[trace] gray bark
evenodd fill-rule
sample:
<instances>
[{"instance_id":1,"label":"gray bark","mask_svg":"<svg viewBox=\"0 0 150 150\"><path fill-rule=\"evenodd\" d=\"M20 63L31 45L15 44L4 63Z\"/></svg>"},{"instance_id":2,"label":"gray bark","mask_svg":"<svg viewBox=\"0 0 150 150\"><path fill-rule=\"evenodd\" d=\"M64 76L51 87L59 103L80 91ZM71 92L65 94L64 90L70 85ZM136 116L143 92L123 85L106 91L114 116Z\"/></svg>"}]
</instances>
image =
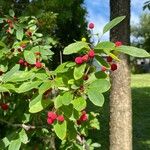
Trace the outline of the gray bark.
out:
<instances>
[{"instance_id":1,"label":"gray bark","mask_svg":"<svg viewBox=\"0 0 150 150\"><path fill-rule=\"evenodd\" d=\"M115 71L111 73L111 82L112 84L110 96L110 150L132 150L132 104L131 99L130 78L130 74L128 62L128 58L125 54L120 54L119 57L121 60L121 62L117 63L118 67L119 68ZM129 45L130 43L130 0L110 0L110 13L111 19L112 19L119 16L125 15L126 19L121 23L111 30L110 35L110 40L114 42L117 41L122 41L124 45Z\"/></svg>"}]
</instances>

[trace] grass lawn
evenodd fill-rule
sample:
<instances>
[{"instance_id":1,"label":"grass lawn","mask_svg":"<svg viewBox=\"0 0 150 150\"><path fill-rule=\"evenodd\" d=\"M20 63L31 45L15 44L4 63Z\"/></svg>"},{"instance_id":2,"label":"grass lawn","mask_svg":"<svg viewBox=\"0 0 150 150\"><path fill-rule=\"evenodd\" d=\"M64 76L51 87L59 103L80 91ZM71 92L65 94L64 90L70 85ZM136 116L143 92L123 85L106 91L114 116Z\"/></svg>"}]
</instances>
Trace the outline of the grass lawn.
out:
<instances>
[{"instance_id":1,"label":"grass lawn","mask_svg":"<svg viewBox=\"0 0 150 150\"><path fill-rule=\"evenodd\" d=\"M137 75L132 75L131 85L132 89L133 115L133 150L150 150L150 74L141 74ZM98 131L91 131L89 137L102 144L101 145L101 150L109 150L109 94L106 94L105 97L106 98L105 103L102 109L96 108L92 106L88 109L95 110L97 110L97 112L100 112L100 117L101 129L98 133Z\"/></svg>"}]
</instances>

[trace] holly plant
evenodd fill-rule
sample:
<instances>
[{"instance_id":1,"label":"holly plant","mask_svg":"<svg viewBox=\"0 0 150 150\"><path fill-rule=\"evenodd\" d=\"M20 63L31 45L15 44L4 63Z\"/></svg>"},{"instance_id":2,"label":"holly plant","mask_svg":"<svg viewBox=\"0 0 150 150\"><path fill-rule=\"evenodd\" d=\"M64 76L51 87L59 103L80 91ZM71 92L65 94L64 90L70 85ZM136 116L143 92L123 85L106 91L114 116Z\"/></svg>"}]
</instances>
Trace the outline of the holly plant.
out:
<instances>
[{"instance_id":1,"label":"holly plant","mask_svg":"<svg viewBox=\"0 0 150 150\"><path fill-rule=\"evenodd\" d=\"M1 26L0 43L0 124L2 131L0 145L0 149L16 150L23 149L42 149L46 150L55 148L68 150L93 149L101 145L97 143L92 143L92 139L88 139L88 130L99 130L100 128L98 118L99 114L95 112L90 112L87 108L87 106L92 104L98 107L102 107L104 103L104 98L103 94L110 89L109 73L117 70L118 65L117 62L120 61L117 56L121 52L137 57L150 57L150 56L145 50L129 46L123 45L120 41L116 41L115 43L107 41L93 45L87 42L84 37L81 41L77 41L64 48L63 55L71 55L75 56L74 60L61 63L55 70L51 70L49 64L52 60L53 53L50 49L57 43L50 37L46 37L40 33L38 33L38 19L32 16L30 17L15 17L15 13L10 9L9 14L0 19ZM124 19L126 17L122 16L117 18L106 24L103 30L103 34L110 30ZM94 27L94 23L90 23L89 28L91 31ZM101 69L97 69L93 62L97 62Z\"/></svg>"}]
</instances>

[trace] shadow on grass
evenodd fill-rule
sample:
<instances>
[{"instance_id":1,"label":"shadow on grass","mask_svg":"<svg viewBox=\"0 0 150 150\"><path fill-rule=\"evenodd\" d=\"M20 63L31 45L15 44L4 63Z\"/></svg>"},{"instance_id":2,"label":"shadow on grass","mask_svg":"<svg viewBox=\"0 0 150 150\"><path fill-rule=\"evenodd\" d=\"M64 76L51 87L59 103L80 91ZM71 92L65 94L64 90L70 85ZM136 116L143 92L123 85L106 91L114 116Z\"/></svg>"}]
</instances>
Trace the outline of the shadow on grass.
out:
<instances>
[{"instance_id":1,"label":"shadow on grass","mask_svg":"<svg viewBox=\"0 0 150 150\"><path fill-rule=\"evenodd\" d=\"M132 88L133 114L133 150L150 150L150 87L144 87L140 88ZM99 119L101 128L100 131L95 131L97 130L90 131L89 136L89 138L93 139L94 142L97 142L101 144L101 150L109 150L109 93L106 93L105 96L105 102L103 108L96 107L91 104L89 104L89 108L88 106L89 111L96 111L100 113L100 115Z\"/></svg>"}]
</instances>

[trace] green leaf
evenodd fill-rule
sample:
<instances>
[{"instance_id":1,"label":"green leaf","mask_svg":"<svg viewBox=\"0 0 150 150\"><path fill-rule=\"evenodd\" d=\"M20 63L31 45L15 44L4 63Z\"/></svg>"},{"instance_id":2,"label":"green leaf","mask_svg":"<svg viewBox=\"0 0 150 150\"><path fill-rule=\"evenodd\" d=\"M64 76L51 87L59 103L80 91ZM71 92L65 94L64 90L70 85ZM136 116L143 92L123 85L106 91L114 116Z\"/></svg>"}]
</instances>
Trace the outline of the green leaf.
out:
<instances>
[{"instance_id":1,"label":"green leaf","mask_svg":"<svg viewBox=\"0 0 150 150\"><path fill-rule=\"evenodd\" d=\"M73 94L70 92L65 92L63 95L62 100L62 104L67 105L69 105L73 99Z\"/></svg>"},{"instance_id":2,"label":"green leaf","mask_svg":"<svg viewBox=\"0 0 150 150\"><path fill-rule=\"evenodd\" d=\"M71 139L76 140L77 134L77 132L73 122L69 121L67 122L68 124L67 125L68 127L67 134L68 132L67 137L70 139L68 140L73 140Z\"/></svg>"},{"instance_id":3,"label":"green leaf","mask_svg":"<svg viewBox=\"0 0 150 150\"><path fill-rule=\"evenodd\" d=\"M86 100L82 97L80 97L74 100L73 101L72 103L74 107L77 111L81 111L86 108Z\"/></svg>"},{"instance_id":4,"label":"green leaf","mask_svg":"<svg viewBox=\"0 0 150 150\"><path fill-rule=\"evenodd\" d=\"M23 28L19 27L20 28L17 28L16 34L16 38L21 41L22 41L24 33L23 35Z\"/></svg>"},{"instance_id":5,"label":"green leaf","mask_svg":"<svg viewBox=\"0 0 150 150\"><path fill-rule=\"evenodd\" d=\"M52 101L50 100L44 100L42 99L42 95L39 95L29 103L29 112L32 113L36 113L41 111L47 107Z\"/></svg>"},{"instance_id":6,"label":"green leaf","mask_svg":"<svg viewBox=\"0 0 150 150\"><path fill-rule=\"evenodd\" d=\"M119 46L118 48L117 46L115 50L126 54L130 55L134 57L150 57L150 54L143 49L134 47L132 46Z\"/></svg>"},{"instance_id":7,"label":"green leaf","mask_svg":"<svg viewBox=\"0 0 150 150\"><path fill-rule=\"evenodd\" d=\"M62 99L63 95L58 95L54 100L54 105L56 109L57 109L63 105L62 103Z\"/></svg>"},{"instance_id":8,"label":"green leaf","mask_svg":"<svg viewBox=\"0 0 150 150\"><path fill-rule=\"evenodd\" d=\"M10 143L10 139L8 137L4 137L4 138L0 140L0 150L4 150Z\"/></svg>"},{"instance_id":9,"label":"green leaf","mask_svg":"<svg viewBox=\"0 0 150 150\"><path fill-rule=\"evenodd\" d=\"M36 57L32 51L24 51L24 56L26 61L30 64L35 64L36 62Z\"/></svg>"},{"instance_id":10,"label":"green leaf","mask_svg":"<svg viewBox=\"0 0 150 150\"><path fill-rule=\"evenodd\" d=\"M18 93L22 93L32 90L30 89L38 88L38 86L43 82L39 81L35 81L33 82L25 82L17 89Z\"/></svg>"},{"instance_id":11,"label":"green leaf","mask_svg":"<svg viewBox=\"0 0 150 150\"><path fill-rule=\"evenodd\" d=\"M28 137L24 129L22 127L22 129L19 133L19 137L21 142L25 144L26 144L30 141L28 141Z\"/></svg>"},{"instance_id":12,"label":"green leaf","mask_svg":"<svg viewBox=\"0 0 150 150\"><path fill-rule=\"evenodd\" d=\"M4 85L0 85L0 92L9 92L9 90L5 87L2 86Z\"/></svg>"},{"instance_id":13,"label":"green leaf","mask_svg":"<svg viewBox=\"0 0 150 150\"><path fill-rule=\"evenodd\" d=\"M9 11L9 15L12 17L16 16L15 15L14 11L11 9Z\"/></svg>"},{"instance_id":14,"label":"green leaf","mask_svg":"<svg viewBox=\"0 0 150 150\"><path fill-rule=\"evenodd\" d=\"M15 73L9 76L11 77L7 78L8 79L4 81L8 82L16 82L25 81L31 79L33 79L35 74L36 73L31 72L19 71Z\"/></svg>"},{"instance_id":15,"label":"green leaf","mask_svg":"<svg viewBox=\"0 0 150 150\"><path fill-rule=\"evenodd\" d=\"M87 92L89 99L94 105L102 107L104 102L104 98L102 94L97 90L95 89L90 89L92 88L88 89L88 92Z\"/></svg>"},{"instance_id":16,"label":"green leaf","mask_svg":"<svg viewBox=\"0 0 150 150\"><path fill-rule=\"evenodd\" d=\"M9 81L10 77L15 73L18 71L19 71L20 65L18 64L16 65L9 71L3 76L3 82L5 82Z\"/></svg>"},{"instance_id":17,"label":"green leaf","mask_svg":"<svg viewBox=\"0 0 150 150\"><path fill-rule=\"evenodd\" d=\"M97 80L96 80L90 84L88 88L91 89L93 89L99 91L101 93L108 91L110 88L110 82L108 80L104 79L99 79Z\"/></svg>"},{"instance_id":18,"label":"green leaf","mask_svg":"<svg viewBox=\"0 0 150 150\"><path fill-rule=\"evenodd\" d=\"M41 95L45 92L51 88L51 86L52 86L50 81L47 81L43 83L39 88L39 94L41 94Z\"/></svg>"},{"instance_id":19,"label":"green leaf","mask_svg":"<svg viewBox=\"0 0 150 150\"><path fill-rule=\"evenodd\" d=\"M104 60L105 59L101 57L103 56L96 55L95 58L97 61L101 66L105 66L106 68L110 68L110 65Z\"/></svg>"},{"instance_id":20,"label":"green leaf","mask_svg":"<svg viewBox=\"0 0 150 150\"><path fill-rule=\"evenodd\" d=\"M63 54L67 55L80 52L80 51L85 50L89 50L90 48L88 45L88 43L80 41L73 43L69 45L66 47L65 48L63 52Z\"/></svg>"},{"instance_id":21,"label":"green leaf","mask_svg":"<svg viewBox=\"0 0 150 150\"><path fill-rule=\"evenodd\" d=\"M66 61L65 63L63 63L56 68L55 72L58 73L63 73L67 71L68 69L69 68L65 68L65 67L67 63Z\"/></svg>"},{"instance_id":22,"label":"green leaf","mask_svg":"<svg viewBox=\"0 0 150 150\"><path fill-rule=\"evenodd\" d=\"M110 30L118 24L123 20L125 19L125 16L121 16L119 17L118 17L114 19L105 25L103 30L103 34Z\"/></svg>"},{"instance_id":23,"label":"green leaf","mask_svg":"<svg viewBox=\"0 0 150 150\"><path fill-rule=\"evenodd\" d=\"M64 116L67 116L65 117L70 118L73 112L73 105L71 104L68 106L63 105L60 109L61 109L61 110L64 114Z\"/></svg>"},{"instance_id":24,"label":"green leaf","mask_svg":"<svg viewBox=\"0 0 150 150\"><path fill-rule=\"evenodd\" d=\"M6 47L5 43L1 41L0 42L0 46L2 47Z\"/></svg>"},{"instance_id":25,"label":"green leaf","mask_svg":"<svg viewBox=\"0 0 150 150\"><path fill-rule=\"evenodd\" d=\"M85 63L81 65L76 65L74 69L74 76L75 80L77 80L81 78L82 78L83 75L86 67L86 63Z\"/></svg>"},{"instance_id":26,"label":"green leaf","mask_svg":"<svg viewBox=\"0 0 150 150\"><path fill-rule=\"evenodd\" d=\"M21 142L20 139L14 139L16 140L12 140L8 148L8 150L19 150L21 146Z\"/></svg>"},{"instance_id":27,"label":"green leaf","mask_svg":"<svg viewBox=\"0 0 150 150\"><path fill-rule=\"evenodd\" d=\"M64 140L66 136L67 130L67 123L65 120L63 123L59 123L57 122L54 126L54 130L56 134L58 137L59 138L62 140Z\"/></svg>"},{"instance_id":28,"label":"green leaf","mask_svg":"<svg viewBox=\"0 0 150 150\"><path fill-rule=\"evenodd\" d=\"M102 52L102 50L106 50L109 51L114 49L115 48L115 44L111 42L107 41L103 42L101 42L96 45L94 49L96 53L97 52Z\"/></svg>"}]
</instances>

